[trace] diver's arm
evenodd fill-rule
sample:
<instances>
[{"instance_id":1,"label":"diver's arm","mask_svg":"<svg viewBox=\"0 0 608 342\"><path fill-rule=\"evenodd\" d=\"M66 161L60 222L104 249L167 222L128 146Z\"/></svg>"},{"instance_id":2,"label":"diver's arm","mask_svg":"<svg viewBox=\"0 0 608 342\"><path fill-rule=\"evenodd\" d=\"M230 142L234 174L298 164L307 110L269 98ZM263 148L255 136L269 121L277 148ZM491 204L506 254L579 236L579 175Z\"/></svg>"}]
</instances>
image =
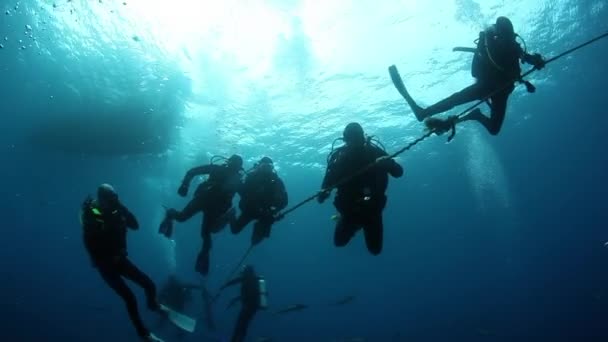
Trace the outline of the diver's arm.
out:
<instances>
[{"instance_id":1,"label":"diver's arm","mask_svg":"<svg viewBox=\"0 0 608 342\"><path fill-rule=\"evenodd\" d=\"M211 171L218 165L207 164L209 165L205 165L193 168L188 171L184 177L182 181L182 186L184 186L188 187L192 179L197 176L211 173Z\"/></svg>"},{"instance_id":2,"label":"diver's arm","mask_svg":"<svg viewBox=\"0 0 608 342\"><path fill-rule=\"evenodd\" d=\"M403 176L404 172L404 168L393 159L391 159L391 163L389 169L389 174L393 177L395 178L399 178Z\"/></svg>"},{"instance_id":3,"label":"diver's arm","mask_svg":"<svg viewBox=\"0 0 608 342\"><path fill-rule=\"evenodd\" d=\"M288 204L288 194L287 194L285 186L283 182L280 178L278 178L276 183L275 204L274 202L277 211L279 211L285 208Z\"/></svg>"},{"instance_id":4,"label":"diver's arm","mask_svg":"<svg viewBox=\"0 0 608 342\"><path fill-rule=\"evenodd\" d=\"M139 224L136 218L124 205L120 204L120 209L126 221L126 223L127 227L132 229L135 230L139 229Z\"/></svg>"},{"instance_id":5,"label":"diver's arm","mask_svg":"<svg viewBox=\"0 0 608 342\"><path fill-rule=\"evenodd\" d=\"M246 176L244 180L237 185L237 192L240 197L246 196L246 194L251 192L252 184L252 179L250 176Z\"/></svg>"},{"instance_id":6,"label":"diver's arm","mask_svg":"<svg viewBox=\"0 0 608 342\"><path fill-rule=\"evenodd\" d=\"M330 171L329 167L328 167L324 176L321 187L322 189L326 189L330 183L329 178L330 180Z\"/></svg>"},{"instance_id":7,"label":"diver's arm","mask_svg":"<svg viewBox=\"0 0 608 342\"><path fill-rule=\"evenodd\" d=\"M519 57L522 63L531 64L532 55L527 53L522 50L521 51Z\"/></svg>"},{"instance_id":8,"label":"diver's arm","mask_svg":"<svg viewBox=\"0 0 608 342\"><path fill-rule=\"evenodd\" d=\"M525 51L518 44L519 50L519 56L522 62L522 63L526 63L532 65L537 69L541 69L545 66L545 61L541 54L537 53L531 54L529 54Z\"/></svg>"},{"instance_id":9,"label":"diver's arm","mask_svg":"<svg viewBox=\"0 0 608 342\"><path fill-rule=\"evenodd\" d=\"M333 160L328 164L325 175L322 182L321 191L317 195L317 199L318 203L322 203L329 197L331 193L331 189L336 183L336 177L334 169Z\"/></svg>"},{"instance_id":10,"label":"diver's arm","mask_svg":"<svg viewBox=\"0 0 608 342\"><path fill-rule=\"evenodd\" d=\"M399 178L403 175L404 171L402 166L395 161L394 158L390 158L390 156L383 150L377 148L376 151L377 158L376 161L380 161L381 165L391 176L395 178Z\"/></svg>"},{"instance_id":11,"label":"diver's arm","mask_svg":"<svg viewBox=\"0 0 608 342\"><path fill-rule=\"evenodd\" d=\"M336 159L335 155L332 155L329 162L328 163L326 171L324 178L322 182L322 189L327 189L333 186L337 183L337 170ZM339 152L337 150L334 154Z\"/></svg>"},{"instance_id":12,"label":"diver's arm","mask_svg":"<svg viewBox=\"0 0 608 342\"><path fill-rule=\"evenodd\" d=\"M333 184L334 183L330 181L332 177L330 167L329 169L329 165L326 173L322 182L321 190L317 195L317 199L318 203L322 203L329 197L331 193L331 189L329 188L329 184Z\"/></svg>"}]
</instances>

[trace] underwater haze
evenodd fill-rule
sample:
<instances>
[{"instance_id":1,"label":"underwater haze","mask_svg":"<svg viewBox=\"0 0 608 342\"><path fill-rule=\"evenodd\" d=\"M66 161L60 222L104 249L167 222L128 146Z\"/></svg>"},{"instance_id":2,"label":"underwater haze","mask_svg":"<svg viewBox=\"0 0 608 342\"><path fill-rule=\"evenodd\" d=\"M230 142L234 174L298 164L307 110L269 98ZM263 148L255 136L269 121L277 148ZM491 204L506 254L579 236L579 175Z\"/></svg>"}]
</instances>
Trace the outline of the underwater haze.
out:
<instances>
[{"instance_id":1,"label":"underwater haze","mask_svg":"<svg viewBox=\"0 0 608 342\"><path fill-rule=\"evenodd\" d=\"M471 54L451 51L454 46L472 46L480 31L502 16L510 17L529 50L549 58L608 31L608 3L604 0L170 0L65 0L0 1L0 111L2 118L0 141L2 237L1 331L7 341L137 341L122 300L106 286L86 255L78 216L82 200L102 183L112 183L126 206L138 217L141 228L128 234L130 258L160 287L172 273L192 282L203 282L214 292L228 277L249 245L251 228L236 236L226 230L214 236L210 274L204 280L193 268L200 245L200 215L175 227L174 241L157 234L166 206L180 208L188 202L175 193L187 169L208 163L213 155L242 154L246 170L263 155L271 156L287 188L291 207L319 191L331 145L349 122L357 121L392 153L426 133L392 83L387 68L395 63L411 93L426 106L470 84ZM518 85L511 98L501 135L491 136L475 122L460 123L453 142L435 134L396 158L406 171L401 179L390 179L382 255L371 256L360 233L343 249L333 246L333 204L308 203L273 225L272 236L253 249L247 259L266 280L272 310L300 302L310 308L280 317L260 311L249 326L248 342L266 338L282 341L608 341L608 233L606 128L608 124L606 97L608 39L603 39L551 63L528 78L538 89L533 95ZM156 316L146 311L143 290L131 283L145 322L166 341L224 341L230 337L239 309L225 309L232 294L222 296L214 308L219 330L206 329L198 295L185 312L199 320L196 332L182 336L171 326L155 329ZM356 300L340 307L327 304L349 295Z\"/></svg>"}]
</instances>

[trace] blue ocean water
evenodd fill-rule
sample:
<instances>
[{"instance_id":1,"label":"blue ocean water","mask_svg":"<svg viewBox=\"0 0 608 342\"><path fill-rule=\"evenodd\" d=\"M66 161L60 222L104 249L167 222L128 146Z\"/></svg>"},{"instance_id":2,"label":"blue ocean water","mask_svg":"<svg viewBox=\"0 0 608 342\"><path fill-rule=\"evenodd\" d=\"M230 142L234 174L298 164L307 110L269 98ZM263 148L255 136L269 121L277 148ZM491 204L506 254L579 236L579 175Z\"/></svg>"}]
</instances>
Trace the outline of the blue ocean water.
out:
<instances>
[{"instance_id":1,"label":"blue ocean water","mask_svg":"<svg viewBox=\"0 0 608 342\"><path fill-rule=\"evenodd\" d=\"M82 243L78 214L80 202L102 182L112 183L143 228L129 234L129 257L160 286L173 271L189 282L204 281L192 269L200 244L200 216L177 226L173 243L156 233L166 205L180 207L187 202L175 193L184 174L191 166L207 163L212 155L242 154L248 167L261 156L270 154L287 186L292 206L318 191L331 144L348 122L358 121L392 153L425 133L391 83L386 67L396 63L413 97L428 105L470 84L470 55L450 51L455 46L471 46L479 31L502 15L509 16L530 50L550 57L607 31L608 7L606 1L578 0L542 1L439 0L425 1L272 0L186 1L2 1L0 21L1 166L2 270L0 330L8 341L131 341L137 339L122 303L91 267ZM608 162L604 140L608 38L555 61L529 78L539 89L530 95L520 86L512 95L502 133L492 137L474 123L461 124L452 143L434 135L397 158L406 170L405 178L391 180L385 214L384 251L376 258L367 252L361 233L345 248L333 247L333 205L306 204L275 225L271 238L254 249L248 259L267 280L272 309L303 302L309 309L282 317L260 312L251 323L249 341L264 337L285 341L606 341L608 312L607 184ZM212 341L229 337L239 310L225 308L233 293L225 294L214 307L219 331L210 333L203 324L201 301L196 297L185 312L200 319L196 333L181 337L171 326L154 331L167 341ZM236 236L226 231L214 236L211 273L204 283L213 290L223 283L248 246L251 228ZM145 311L143 291L133 285L146 321L153 330L157 317ZM337 308L327 304L350 294L356 301Z\"/></svg>"}]
</instances>

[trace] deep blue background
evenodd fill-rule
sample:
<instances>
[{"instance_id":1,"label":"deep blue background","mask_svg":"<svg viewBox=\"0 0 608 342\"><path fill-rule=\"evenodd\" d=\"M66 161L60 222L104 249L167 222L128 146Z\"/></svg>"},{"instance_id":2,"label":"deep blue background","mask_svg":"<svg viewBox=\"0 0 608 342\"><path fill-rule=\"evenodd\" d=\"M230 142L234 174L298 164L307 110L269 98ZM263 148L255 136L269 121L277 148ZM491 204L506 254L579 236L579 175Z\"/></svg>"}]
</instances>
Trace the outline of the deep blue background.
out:
<instances>
[{"instance_id":1,"label":"deep blue background","mask_svg":"<svg viewBox=\"0 0 608 342\"><path fill-rule=\"evenodd\" d=\"M381 257L369 256L359 235L344 250L332 247L332 205L308 204L276 225L272 238L256 248L249 259L267 279L273 308L300 302L311 306L306 312L277 317L261 312L252 323L250 337L270 336L279 341L328 341L333 338L363 336L372 341L569 341L608 341L608 259L606 223L608 219L606 175L608 171L605 137L608 117L605 109L608 41L602 41L551 65L541 73L552 73L552 84L538 84L537 94L514 93L503 132L495 138L482 133L480 143L489 144L500 160L507 179L511 206L506 210L488 196L487 210L480 210L463 162L469 147L466 136L476 127L461 128L453 144L435 136L401 157L407 176L391 182L385 218L385 247ZM40 153L21 143L23 108L44 107L45 96L33 99L31 91L20 90L35 78L10 49L0 50L0 85L2 122L0 140L2 242L0 252L2 270L0 330L8 341L126 341L136 339L121 302L103 283L89 263L81 243L77 216L80 201L101 182L112 182L120 192L122 200L139 217L142 229L129 235L131 258L160 285L167 275L166 243L155 233L162 207L139 189L142 177L161 177L163 157L122 158L66 155L59 153ZM215 290L246 249L250 231L235 237L225 231L216 237L211 261L216 265L206 283ZM186 280L200 281L191 268L199 246L199 217L176 227L178 273ZM281 169L293 205L318 189L322 175L319 171L286 166ZM237 310L224 311L229 293L215 307L220 329L216 336L229 336ZM576 43L602 32L602 23L593 22L576 36ZM358 297L352 305L338 308L328 307L325 303L351 293ZM198 341L209 335L200 320L200 330L183 340ZM176 330L167 328L158 333L169 341L176 339ZM198 297L187 312L195 316L201 313ZM568 40L550 48L556 52L574 44ZM528 120L508 120L523 112L531 114ZM157 317L145 312L144 316L152 328ZM170 193L172 206L185 204ZM439 158L424 158L431 151L439 153ZM142 301L142 290L132 287ZM176 189L182 174L173 179Z\"/></svg>"}]
</instances>

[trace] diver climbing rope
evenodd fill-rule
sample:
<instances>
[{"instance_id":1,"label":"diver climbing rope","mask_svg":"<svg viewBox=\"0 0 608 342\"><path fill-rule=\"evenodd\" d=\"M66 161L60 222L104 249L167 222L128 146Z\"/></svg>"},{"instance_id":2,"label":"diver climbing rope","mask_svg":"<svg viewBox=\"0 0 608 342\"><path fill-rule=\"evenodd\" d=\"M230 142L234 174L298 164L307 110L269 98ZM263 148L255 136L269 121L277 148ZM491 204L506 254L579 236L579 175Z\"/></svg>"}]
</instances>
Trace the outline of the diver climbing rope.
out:
<instances>
[{"instance_id":1,"label":"diver climbing rope","mask_svg":"<svg viewBox=\"0 0 608 342\"><path fill-rule=\"evenodd\" d=\"M409 150L435 133L440 134L450 131L448 138L448 142L452 140L456 133L456 124L457 120L489 99L493 96L507 88L514 82L518 82L525 85L529 92L534 92L535 88L528 82L523 79L539 69L534 67L510 82L501 87L456 115L449 116L442 127L428 128L426 133L385 158L394 158ZM290 208L276 214L274 217L275 222L283 219L284 217L317 198L321 193L331 191L348 182L366 172L377 164L378 160L360 169L331 186L316 193L306 198ZM553 62L580 49L608 36L607 32L596 37L563 52L543 62L546 65ZM398 91L403 95L404 85L395 65L390 65L389 72L393 82ZM242 265L253 249L251 244L230 274L228 281ZM465 51L470 52L467 48L455 48L455 51Z\"/></svg>"},{"instance_id":2,"label":"diver climbing rope","mask_svg":"<svg viewBox=\"0 0 608 342\"><path fill-rule=\"evenodd\" d=\"M347 177L332 186L306 198L300 202L275 216L275 221L279 221L292 212L318 197L321 192L333 190L338 187L367 171L374 166L377 162L373 162ZM460 118L489 99L490 97L503 90L511 84L509 83L498 90L472 105L457 115L453 116L448 120L451 132L447 140L452 140L456 132L455 127L456 119ZM555 61L569 54L608 36L608 32L605 33L583 43L561 53L545 61L545 65ZM404 147L390 155L388 158L393 158L409 150L416 145L429 137L438 130L430 128L426 133L408 144ZM538 69L533 68L513 81L523 79ZM388 68L396 71L396 67L393 65ZM400 77L397 82L401 81ZM397 81L393 78L393 82Z\"/></svg>"},{"instance_id":3,"label":"diver climbing rope","mask_svg":"<svg viewBox=\"0 0 608 342\"><path fill-rule=\"evenodd\" d=\"M427 119L427 127L430 122L437 127L428 129L433 133L441 134L447 131L451 132L448 138L448 142L452 140L456 133L456 122L468 113L483 103L487 101L492 97L505 90L515 82L524 84L529 92L534 92L535 88L532 84L523 79L539 69L534 67L516 78L509 81L482 99L471 105L457 115L449 116L445 121L438 119ZM563 52L551 58L547 59L544 63L546 65L559 59L599 40L608 37L608 32L598 36ZM405 87L395 65L390 65L389 72L393 82L398 91L405 97ZM463 51L470 52L469 48L459 48L454 48L455 51Z\"/></svg>"},{"instance_id":4,"label":"diver climbing rope","mask_svg":"<svg viewBox=\"0 0 608 342\"><path fill-rule=\"evenodd\" d=\"M561 58L595 42L603 38L608 37L608 32L607 32L596 37L574 47L563 52L553 57L546 60L544 64L546 65L555 61ZM459 114L455 116L460 118L470 111L489 99L491 97L502 91L508 87L512 82L508 82L504 86L497 90L463 111ZM522 80L534 72L538 70L535 66L513 81L517 81Z\"/></svg>"}]
</instances>

